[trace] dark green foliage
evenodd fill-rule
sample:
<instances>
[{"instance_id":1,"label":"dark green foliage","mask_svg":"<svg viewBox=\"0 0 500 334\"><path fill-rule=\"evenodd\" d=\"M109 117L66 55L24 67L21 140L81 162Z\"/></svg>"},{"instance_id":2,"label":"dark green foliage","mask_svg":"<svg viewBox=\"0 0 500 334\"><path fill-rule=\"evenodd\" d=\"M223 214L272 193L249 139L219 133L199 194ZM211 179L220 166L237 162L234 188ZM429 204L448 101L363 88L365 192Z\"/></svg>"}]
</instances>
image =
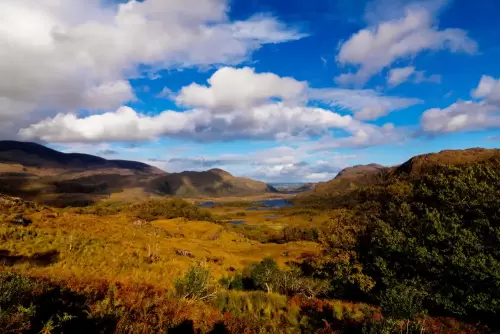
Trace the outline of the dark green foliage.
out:
<instances>
[{"instance_id":1,"label":"dark green foliage","mask_svg":"<svg viewBox=\"0 0 500 334\"><path fill-rule=\"evenodd\" d=\"M210 213L184 200L175 198L177 199L161 200L152 200L136 205L137 216L142 219L150 221L155 220L162 219L185 218L191 220L214 221L214 220Z\"/></svg>"},{"instance_id":2,"label":"dark green foliage","mask_svg":"<svg viewBox=\"0 0 500 334\"><path fill-rule=\"evenodd\" d=\"M389 300L394 292L389 292L401 282L411 281L420 283L414 287L425 295L424 304L434 312L443 312L463 317L469 317L492 321L500 312L500 172L498 160L488 163L473 164L463 167L440 167L418 179L400 180L383 187L374 188L364 193L369 205L365 206L373 212L373 223L366 238L361 238L361 253L365 268L377 282L377 290L389 290L382 294Z\"/></svg>"},{"instance_id":3,"label":"dark green foliage","mask_svg":"<svg viewBox=\"0 0 500 334\"><path fill-rule=\"evenodd\" d=\"M385 316L396 319L413 319L423 313L423 309L422 302L424 295L422 291L415 287L401 284L399 284L390 287L382 292L380 296L380 306L381 310Z\"/></svg>"},{"instance_id":4,"label":"dark green foliage","mask_svg":"<svg viewBox=\"0 0 500 334\"><path fill-rule=\"evenodd\" d=\"M317 242L319 238L320 231L316 228L312 227L312 228L285 227L283 230L283 238L285 242L302 241L306 241Z\"/></svg>"}]
</instances>

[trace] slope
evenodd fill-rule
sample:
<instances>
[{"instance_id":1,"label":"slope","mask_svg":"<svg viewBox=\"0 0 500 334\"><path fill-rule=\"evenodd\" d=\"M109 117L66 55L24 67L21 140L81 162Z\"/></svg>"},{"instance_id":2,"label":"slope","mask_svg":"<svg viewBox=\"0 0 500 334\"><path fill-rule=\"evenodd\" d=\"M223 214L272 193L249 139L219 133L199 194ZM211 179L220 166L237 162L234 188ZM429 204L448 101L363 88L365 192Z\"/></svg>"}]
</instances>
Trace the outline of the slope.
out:
<instances>
[{"instance_id":1,"label":"slope","mask_svg":"<svg viewBox=\"0 0 500 334\"><path fill-rule=\"evenodd\" d=\"M343 170L332 180L318 184L312 191L298 195L294 202L298 205L326 207L344 205L354 200L350 194L355 190L370 186L382 184L390 178L396 177L399 178L403 177L417 178L421 177L439 166L444 165L458 166L473 163L478 163L494 159L500 157L500 149L471 148L462 150L444 150L437 153L432 153L420 155L411 158L402 164L392 167L385 167L377 164L359 165L347 168Z\"/></svg>"},{"instance_id":2,"label":"slope","mask_svg":"<svg viewBox=\"0 0 500 334\"><path fill-rule=\"evenodd\" d=\"M227 172L220 169L211 169L211 170L200 172L187 171L179 173L174 173L162 176L152 181L151 187L156 192L160 194L191 197L208 196L226 196L230 195L237 196L246 196L262 194L270 192L277 192L274 188L262 182L242 177L236 177Z\"/></svg>"}]
</instances>

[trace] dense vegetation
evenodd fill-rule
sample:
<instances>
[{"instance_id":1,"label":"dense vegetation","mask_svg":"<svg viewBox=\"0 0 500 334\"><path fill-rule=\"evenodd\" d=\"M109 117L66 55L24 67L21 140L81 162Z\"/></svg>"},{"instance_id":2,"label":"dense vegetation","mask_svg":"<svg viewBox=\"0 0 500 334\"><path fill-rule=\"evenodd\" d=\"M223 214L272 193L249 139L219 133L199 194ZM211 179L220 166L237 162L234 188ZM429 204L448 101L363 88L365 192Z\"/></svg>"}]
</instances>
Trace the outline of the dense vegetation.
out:
<instances>
[{"instance_id":1,"label":"dense vegetation","mask_svg":"<svg viewBox=\"0 0 500 334\"><path fill-rule=\"evenodd\" d=\"M7 332L46 333L75 332L105 332L134 333L150 332L257 333L334 333L474 333L499 331L500 293L500 160L494 159L457 166L435 165L424 174L388 173L376 183L351 189L348 196L326 196L312 208L289 208L272 212L281 216L276 224L259 211L241 211L249 204L237 203L205 210L180 199L152 200L131 205L111 204L53 212L49 208L21 201L0 198L0 259L3 264L0 276L0 326ZM258 224L232 226L224 222L230 219L258 220L254 217L262 217ZM35 227L16 223L23 214L34 220ZM99 267L93 275L86 274L98 261ZM85 226L81 231L73 232L76 226Z\"/></svg>"}]
</instances>

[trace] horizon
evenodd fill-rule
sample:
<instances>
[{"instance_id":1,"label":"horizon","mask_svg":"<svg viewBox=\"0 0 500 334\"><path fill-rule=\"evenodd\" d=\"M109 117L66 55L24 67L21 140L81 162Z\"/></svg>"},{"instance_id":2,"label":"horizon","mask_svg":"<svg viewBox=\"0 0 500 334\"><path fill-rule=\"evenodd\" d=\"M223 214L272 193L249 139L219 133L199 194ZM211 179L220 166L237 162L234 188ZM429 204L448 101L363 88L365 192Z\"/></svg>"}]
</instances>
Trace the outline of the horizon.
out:
<instances>
[{"instance_id":1,"label":"horizon","mask_svg":"<svg viewBox=\"0 0 500 334\"><path fill-rule=\"evenodd\" d=\"M346 167L375 163L387 166L399 165L414 156L449 149L498 148L500 141L500 47L498 14L500 3L491 1L435 0L407 1L395 0L284 2L277 0L192 0L182 3L157 0L131 1L69 0L61 2L5 0L0 3L0 44L8 46L0 51L0 140L33 141L63 152L87 153L112 160L129 160L143 162L172 173L220 168L236 176L245 176L268 183L315 183L330 180Z\"/></svg>"}]
</instances>

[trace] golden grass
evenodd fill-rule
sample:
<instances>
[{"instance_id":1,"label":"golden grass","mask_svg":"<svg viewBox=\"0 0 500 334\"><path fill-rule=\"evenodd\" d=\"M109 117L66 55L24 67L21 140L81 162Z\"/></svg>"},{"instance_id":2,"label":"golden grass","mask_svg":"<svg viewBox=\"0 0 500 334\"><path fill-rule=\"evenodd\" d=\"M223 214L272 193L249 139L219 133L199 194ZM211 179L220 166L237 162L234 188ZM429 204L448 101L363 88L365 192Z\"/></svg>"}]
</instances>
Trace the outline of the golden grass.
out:
<instances>
[{"instance_id":1,"label":"golden grass","mask_svg":"<svg viewBox=\"0 0 500 334\"><path fill-rule=\"evenodd\" d=\"M187 221L183 219L160 220L149 223L141 222L134 225L135 218L125 213L108 216L99 216L88 214L77 214L75 209L59 209L55 218L47 211L26 215L34 221L30 227L13 226L6 222L0 222L0 249L10 251L13 255L31 256L36 253L54 250L59 251L59 262L46 266L34 266L28 263L15 264L13 268L30 275L44 277L77 278L87 280L103 279L124 283L145 284L166 288L171 288L175 279L182 275L192 263L205 263L216 278L226 276L235 270L239 270L251 263L259 261L266 257L274 258L283 267L286 262L296 260L304 254L319 253L320 249L319 245L311 242L297 242L285 244L264 244L249 240L221 225L207 222ZM176 250L187 251L193 257L177 255ZM255 213L255 221L259 220L262 213Z\"/></svg>"}]
</instances>

